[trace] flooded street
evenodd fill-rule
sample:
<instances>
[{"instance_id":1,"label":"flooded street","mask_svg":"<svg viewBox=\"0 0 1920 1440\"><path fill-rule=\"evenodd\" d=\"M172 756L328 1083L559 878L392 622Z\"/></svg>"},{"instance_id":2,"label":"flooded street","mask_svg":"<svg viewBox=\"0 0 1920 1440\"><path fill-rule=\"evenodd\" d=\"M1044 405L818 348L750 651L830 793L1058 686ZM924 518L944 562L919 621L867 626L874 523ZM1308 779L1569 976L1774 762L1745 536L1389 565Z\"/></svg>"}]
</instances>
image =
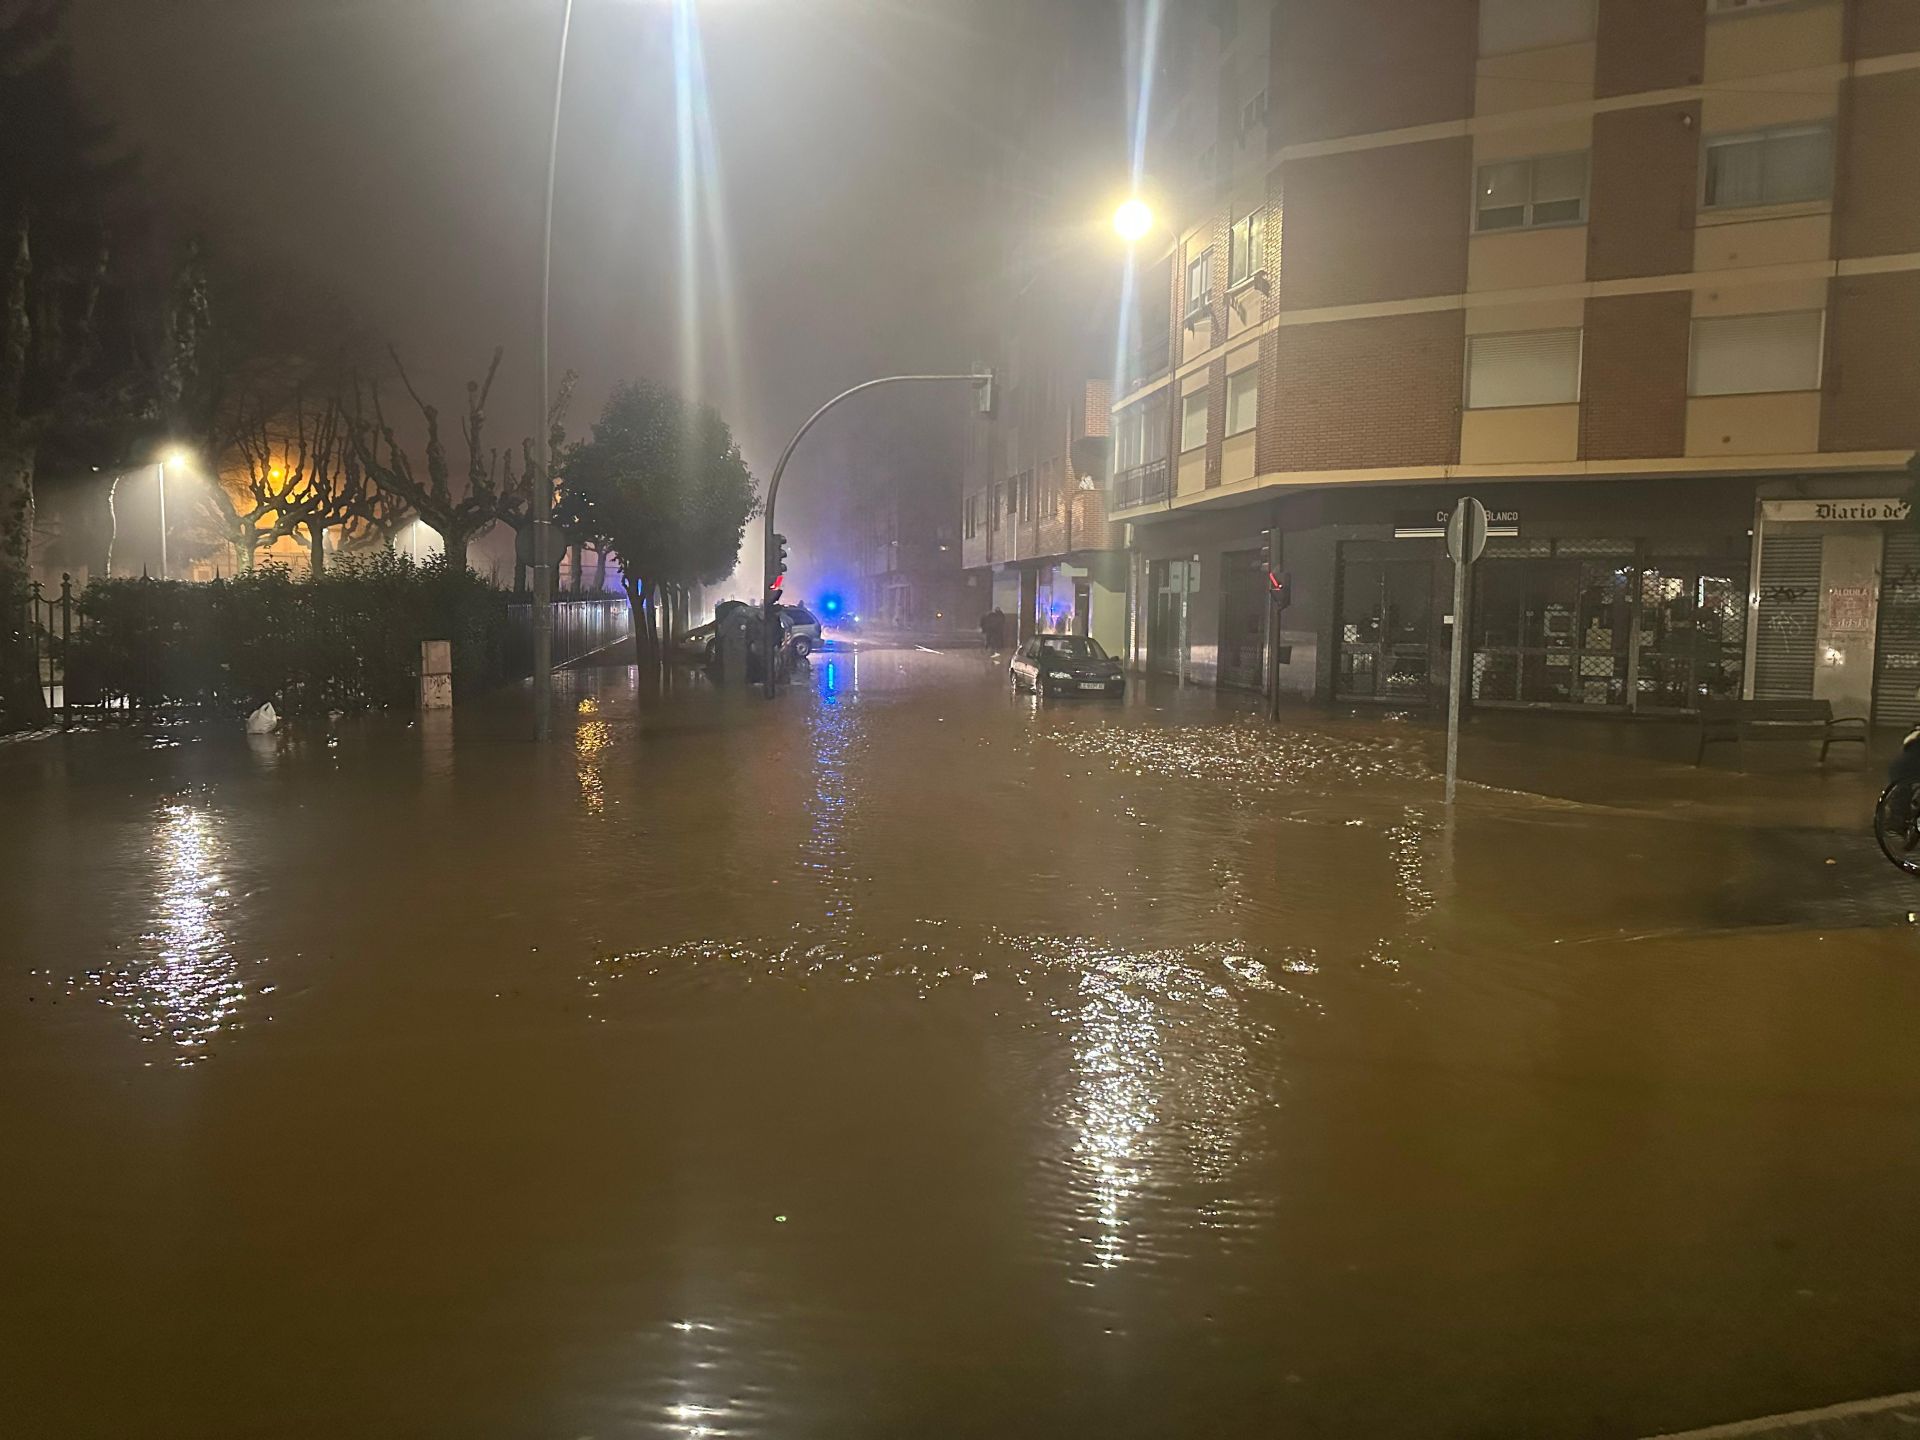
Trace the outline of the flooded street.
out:
<instances>
[{"instance_id":1,"label":"flooded street","mask_svg":"<svg viewBox=\"0 0 1920 1440\"><path fill-rule=\"evenodd\" d=\"M0 1433L25 1436L1638 1436L1920 1387L1920 1043L1916 894L1872 847L1872 774L1795 755L1699 772L1583 721L1479 728L1457 823L1440 806L1440 734L1406 719L1302 712L1275 726L1212 696L1136 684L1125 703L1016 700L981 653L879 649L816 656L806 689L771 705L692 684L642 700L627 670L567 676L560 744L537 752L511 703L461 709L445 727L346 721L332 734L83 733L0 748L0 1144Z\"/></svg>"}]
</instances>

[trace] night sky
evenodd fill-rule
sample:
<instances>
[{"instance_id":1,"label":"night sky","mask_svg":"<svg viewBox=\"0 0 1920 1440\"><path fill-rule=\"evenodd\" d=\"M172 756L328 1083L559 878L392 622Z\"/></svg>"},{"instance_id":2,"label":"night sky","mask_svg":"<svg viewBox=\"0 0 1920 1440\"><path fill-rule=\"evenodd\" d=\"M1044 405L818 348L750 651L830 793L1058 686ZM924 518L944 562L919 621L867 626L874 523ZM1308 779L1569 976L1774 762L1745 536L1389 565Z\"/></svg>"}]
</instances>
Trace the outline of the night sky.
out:
<instances>
[{"instance_id":1,"label":"night sky","mask_svg":"<svg viewBox=\"0 0 1920 1440\"><path fill-rule=\"evenodd\" d=\"M980 101L1006 37L993 29L996 0L706 0L699 12L721 204L703 209L726 243L699 243L705 267L693 279L701 353L694 379L682 340L681 201L672 12L665 0L577 0L561 140L554 289L554 366L583 372L571 428L583 432L612 383L641 375L699 387L731 420L756 473L764 477L789 430L834 389L895 367L969 368L974 358L957 267L987 246L1000 159L1021 139ZM75 0L75 42L85 83L140 156L161 204L203 227L218 245L276 254L334 286L368 324L395 340L414 373L451 408L496 343L508 349L492 408L497 436L525 433L535 412L538 260L546 138L561 0ZM799 462L791 477L797 523L809 513Z\"/></svg>"}]
</instances>

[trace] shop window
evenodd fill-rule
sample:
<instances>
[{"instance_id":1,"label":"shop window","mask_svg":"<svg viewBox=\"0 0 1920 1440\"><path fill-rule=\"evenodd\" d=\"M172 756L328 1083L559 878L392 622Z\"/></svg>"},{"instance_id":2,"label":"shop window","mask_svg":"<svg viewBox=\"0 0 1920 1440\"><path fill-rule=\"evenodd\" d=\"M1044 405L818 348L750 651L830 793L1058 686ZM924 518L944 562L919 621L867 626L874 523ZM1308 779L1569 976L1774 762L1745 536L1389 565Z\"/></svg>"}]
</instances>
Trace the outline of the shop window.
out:
<instances>
[{"instance_id":1,"label":"shop window","mask_svg":"<svg viewBox=\"0 0 1920 1440\"><path fill-rule=\"evenodd\" d=\"M1517 52L1591 40L1595 32L1595 0L1480 0L1480 54L1489 55Z\"/></svg>"},{"instance_id":2,"label":"shop window","mask_svg":"<svg viewBox=\"0 0 1920 1440\"><path fill-rule=\"evenodd\" d=\"M1183 453L1205 448L1208 436L1208 395L1205 389L1183 397L1182 408L1181 447Z\"/></svg>"},{"instance_id":3,"label":"shop window","mask_svg":"<svg viewBox=\"0 0 1920 1440\"><path fill-rule=\"evenodd\" d=\"M1728 209L1831 199L1834 173L1834 136L1831 122L1822 121L1708 139L1706 149L1703 206L1709 209Z\"/></svg>"},{"instance_id":4,"label":"shop window","mask_svg":"<svg viewBox=\"0 0 1920 1440\"><path fill-rule=\"evenodd\" d=\"M1233 436L1254 430L1258 422L1259 388L1259 367L1255 363L1228 375L1226 389L1226 435Z\"/></svg>"},{"instance_id":5,"label":"shop window","mask_svg":"<svg viewBox=\"0 0 1920 1440\"><path fill-rule=\"evenodd\" d=\"M1707 396L1817 390L1820 385L1824 312L1809 311L1749 316L1703 317L1692 322L1690 395Z\"/></svg>"},{"instance_id":6,"label":"shop window","mask_svg":"<svg viewBox=\"0 0 1920 1440\"><path fill-rule=\"evenodd\" d=\"M1588 154L1581 152L1490 164L1477 171L1475 229L1482 232L1585 223L1587 216Z\"/></svg>"},{"instance_id":7,"label":"shop window","mask_svg":"<svg viewBox=\"0 0 1920 1440\"><path fill-rule=\"evenodd\" d=\"M1473 336L1468 339L1466 403L1468 409L1510 408L1576 403L1580 397L1581 331L1577 329L1554 330Z\"/></svg>"}]
</instances>

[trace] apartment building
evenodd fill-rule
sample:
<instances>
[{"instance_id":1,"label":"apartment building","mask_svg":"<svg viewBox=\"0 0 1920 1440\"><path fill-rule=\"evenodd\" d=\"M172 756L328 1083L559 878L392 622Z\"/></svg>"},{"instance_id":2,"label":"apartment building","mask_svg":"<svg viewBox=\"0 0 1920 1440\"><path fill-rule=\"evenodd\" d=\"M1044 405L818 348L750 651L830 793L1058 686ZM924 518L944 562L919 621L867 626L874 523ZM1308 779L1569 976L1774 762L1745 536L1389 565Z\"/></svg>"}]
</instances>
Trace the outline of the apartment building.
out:
<instances>
[{"instance_id":1,"label":"apartment building","mask_svg":"<svg viewBox=\"0 0 1920 1440\"><path fill-rule=\"evenodd\" d=\"M1090 635L1118 654L1127 634L1129 569L1122 528L1109 520L1110 432L1118 251L1104 225L1063 223L1096 196L1105 199L1123 130L1116 88L1119 6L1038 5L1020 0L995 12L1002 46L998 91L987 104L1001 139L983 167L990 178L985 204L1000 221L984 248L978 288L968 301L979 330L979 354L997 375L995 414L970 428L960 520L962 557L969 576L980 581L984 604L1015 618L1021 639L1043 630Z\"/></svg>"},{"instance_id":2,"label":"apartment building","mask_svg":"<svg viewBox=\"0 0 1920 1440\"><path fill-rule=\"evenodd\" d=\"M1175 15L1153 156L1174 231L1138 253L1123 368L1115 383L1111 517L1129 522L1135 549L1129 651L1135 663L1201 683L1262 684L1328 700L1426 704L1443 692L1451 643L1451 578L1437 524L1461 494L1479 496L1497 520L1467 616L1474 703L1639 712L1686 711L1707 695L1818 696L1886 723L1920 722L1920 531L1905 522L1906 469L1920 434L1920 3L1892 0L1228 0ZM1277 620L1265 611L1267 563L1291 577L1291 605Z\"/></svg>"}]
</instances>

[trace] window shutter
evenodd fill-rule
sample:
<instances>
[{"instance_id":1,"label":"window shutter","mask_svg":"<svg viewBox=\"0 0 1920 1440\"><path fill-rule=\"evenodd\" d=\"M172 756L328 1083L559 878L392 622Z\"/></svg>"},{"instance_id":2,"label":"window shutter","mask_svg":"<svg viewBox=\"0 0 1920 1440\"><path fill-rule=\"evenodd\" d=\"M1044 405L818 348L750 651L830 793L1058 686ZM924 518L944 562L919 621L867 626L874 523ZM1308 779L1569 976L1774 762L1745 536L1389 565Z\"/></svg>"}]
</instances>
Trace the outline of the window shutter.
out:
<instances>
[{"instance_id":1,"label":"window shutter","mask_svg":"<svg viewBox=\"0 0 1920 1440\"><path fill-rule=\"evenodd\" d=\"M1504 408L1575 403L1579 398L1581 330L1569 329L1494 335L1476 335L1469 338L1467 407L1473 409Z\"/></svg>"}]
</instances>

